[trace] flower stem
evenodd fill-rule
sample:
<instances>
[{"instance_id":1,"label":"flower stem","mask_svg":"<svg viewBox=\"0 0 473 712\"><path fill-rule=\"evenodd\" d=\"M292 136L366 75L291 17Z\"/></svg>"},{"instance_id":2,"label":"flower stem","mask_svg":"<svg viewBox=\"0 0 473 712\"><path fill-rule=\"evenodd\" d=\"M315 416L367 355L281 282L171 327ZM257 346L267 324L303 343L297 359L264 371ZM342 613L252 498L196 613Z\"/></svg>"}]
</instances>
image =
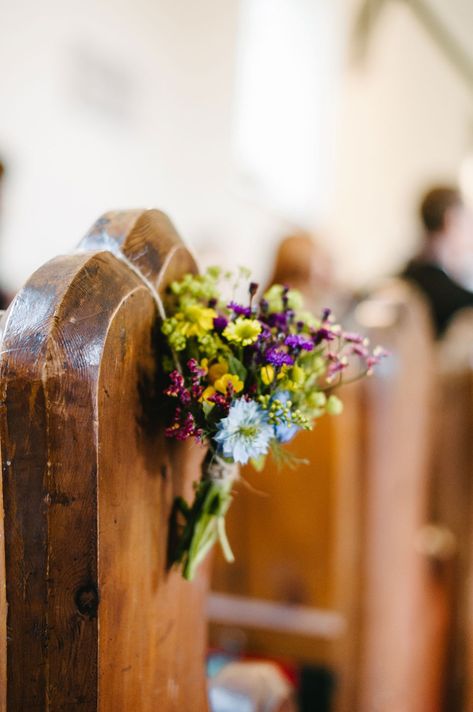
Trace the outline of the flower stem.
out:
<instances>
[{"instance_id":1,"label":"flower stem","mask_svg":"<svg viewBox=\"0 0 473 712\"><path fill-rule=\"evenodd\" d=\"M198 568L218 538L226 559L230 562L234 560L230 545L226 536L224 518L232 500L231 492L233 480L221 482L206 479L200 482L197 488L195 498L191 507L182 502L179 511L186 521L173 558L173 562L182 564L182 573L185 579L192 580Z\"/></svg>"}]
</instances>

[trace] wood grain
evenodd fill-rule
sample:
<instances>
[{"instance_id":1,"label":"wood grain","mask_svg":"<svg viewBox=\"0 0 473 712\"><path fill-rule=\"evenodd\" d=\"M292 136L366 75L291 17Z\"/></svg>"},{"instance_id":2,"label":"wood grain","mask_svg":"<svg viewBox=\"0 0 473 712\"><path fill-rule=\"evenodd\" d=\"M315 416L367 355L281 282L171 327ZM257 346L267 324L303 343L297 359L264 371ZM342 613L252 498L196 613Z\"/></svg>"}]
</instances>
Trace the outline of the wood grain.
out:
<instances>
[{"instance_id":1,"label":"wood grain","mask_svg":"<svg viewBox=\"0 0 473 712\"><path fill-rule=\"evenodd\" d=\"M17 296L7 313L0 362L0 429L5 525L6 596L0 606L2 612L8 605L6 646L0 656L4 710L132 710L141 711L207 710L204 667L205 625L203 606L206 584L205 570L193 586L165 568L170 507L175 493L188 490L199 476L201 452L167 449L159 429L159 400L155 389L158 313L154 290L162 292L171 278L196 267L166 216L154 210L107 214L96 223L74 255L57 258L36 272Z\"/></svg>"},{"instance_id":2,"label":"wood grain","mask_svg":"<svg viewBox=\"0 0 473 712\"><path fill-rule=\"evenodd\" d=\"M438 375L435 408L435 438L433 464L434 486L432 500L433 519L453 534L456 548L449 560L443 564L444 569L448 564L450 570L449 585L450 627L447 651L445 709L473 710L473 496L473 443L472 439L473 417L473 374L471 364L471 347L473 339L473 310L459 314L452 323L443 341L439 346Z\"/></svg>"},{"instance_id":3,"label":"wood grain","mask_svg":"<svg viewBox=\"0 0 473 712\"><path fill-rule=\"evenodd\" d=\"M378 373L378 377L365 383L364 430L364 463L361 494L363 503L363 545L360 632L361 636L358 711L365 712L377 709L381 712L434 712L441 709L446 631L446 600L444 596L444 582L430 562L417 548L418 535L422 527L430 521L429 502L431 471L433 394L435 382L433 344L426 307L418 295L404 284L394 281L373 295L373 301L380 305L387 304L395 319L372 332L373 343L382 343L391 353Z\"/></svg>"},{"instance_id":4,"label":"wood grain","mask_svg":"<svg viewBox=\"0 0 473 712\"><path fill-rule=\"evenodd\" d=\"M358 503L360 439L359 383L345 389L345 412L338 418L328 416L318 421L313 431L300 433L289 447L294 456L310 461L293 469L280 469L269 459L262 473L256 473L249 468L243 468L242 475L258 493L240 485L228 516L228 533L237 558L233 565L226 564L220 555L216 555L212 581L212 590L294 605L298 604L342 614L345 626L344 634L328 640L323 634L310 636L264 629L250 629L242 626L248 651L265 656L281 656L312 664L321 664L336 669L341 686L352 701L354 693L344 690L355 685L357 665L358 603L359 540ZM229 638L228 626L213 624L211 628L211 641L216 644Z\"/></svg>"}]
</instances>

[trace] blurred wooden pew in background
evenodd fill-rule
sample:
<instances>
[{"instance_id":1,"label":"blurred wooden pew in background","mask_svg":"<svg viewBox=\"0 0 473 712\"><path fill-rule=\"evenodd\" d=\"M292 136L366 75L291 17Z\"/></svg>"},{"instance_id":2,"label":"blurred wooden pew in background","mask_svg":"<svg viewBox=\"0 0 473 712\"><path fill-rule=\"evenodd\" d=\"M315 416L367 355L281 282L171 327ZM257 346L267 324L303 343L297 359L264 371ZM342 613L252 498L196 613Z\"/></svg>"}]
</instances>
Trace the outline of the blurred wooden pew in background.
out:
<instances>
[{"instance_id":1,"label":"blurred wooden pew in background","mask_svg":"<svg viewBox=\"0 0 473 712\"><path fill-rule=\"evenodd\" d=\"M432 463L433 477L432 517L442 525L438 544L444 556L450 556L450 552L455 553L451 563L451 575L449 587L451 618L446 675L445 709L472 712L473 708L473 310L464 310L454 319L438 349L437 371L438 377L435 395L435 437Z\"/></svg>"},{"instance_id":2,"label":"blurred wooden pew in background","mask_svg":"<svg viewBox=\"0 0 473 712\"><path fill-rule=\"evenodd\" d=\"M430 521L429 503L431 486L432 414L435 383L434 348L426 306L418 294L401 281L391 281L376 291L369 300L359 305L357 312L359 321L370 329L371 340L381 342L391 353L376 377L365 383L365 397L362 420L365 424L365 451L362 471L364 520L361 604L360 687L356 710L366 712L376 709L385 712L434 712L441 709L448 618L447 577L442 564L434 562L422 546L424 528Z\"/></svg>"},{"instance_id":3,"label":"blurred wooden pew in background","mask_svg":"<svg viewBox=\"0 0 473 712\"><path fill-rule=\"evenodd\" d=\"M243 477L268 496L259 496L240 486L229 516L229 533L238 560L231 567L217 558L212 587L215 592L309 608L320 617L304 633L278 630L277 623L239 621L229 601L227 622L221 599L218 620L211 628L211 640L217 645L242 640L247 650L262 655L279 655L326 667L336 673L337 689L334 709L343 712L434 712L440 708L447 616L445 579L419 549L418 539L428 519L433 371L433 346L425 305L404 283L387 284L358 306L356 316L360 326L392 352L375 379L347 387L344 393L346 407L343 416L321 420L313 432L300 434L291 446L295 453L310 460L310 465L283 472L270 463L260 475L243 471ZM326 628L327 620L338 620L338 625ZM323 614L339 618L324 619Z\"/></svg>"},{"instance_id":4,"label":"blurred wooden pew in background","mask_svg":"<svg viewBox=\"0 0 473 712\"><path fill-rule=\"evenodd\" d=\"M289 471L280 470L270 461L262 473L255 474L245 470L241 473L259 492L250 491L240 483L229 517L228 533L237 559L231 567L216 556L212 590L266 602L277 602L288 607L279 611L279 623L276 609L262 627L263 614L256 618L253 625L245 627L246 645L250 651L269 656L277 654L310 662L324 662L331 666L334 662L334 644L350 625L354 630L356 613L352 606L357 580L356 538L359 532L358 507L352 505L357 496L357 463L359 438L357 416L358 386L354 385L346 392L346 406L343 418L327 418L320 421L312 433L300 433L290 448L298 457L310 459L310 465L300 465ZM238 621L234 616L234 607L229 600L228 622L238 629ZM222 643L222 631L213 626L210 639L215 643ZM345 653L347 660L353 658L354 652L347 647ZM223 638L231 634L227 624L223 629ZM288 625L288 619L292 621L292 630L280 630ZM215 617L215 606L210 607L210 617ZM338 526L343 527L343 537L338 536ZM221 606L219 616L221 622L225 616Z\"/></svg>"}]
</instances>

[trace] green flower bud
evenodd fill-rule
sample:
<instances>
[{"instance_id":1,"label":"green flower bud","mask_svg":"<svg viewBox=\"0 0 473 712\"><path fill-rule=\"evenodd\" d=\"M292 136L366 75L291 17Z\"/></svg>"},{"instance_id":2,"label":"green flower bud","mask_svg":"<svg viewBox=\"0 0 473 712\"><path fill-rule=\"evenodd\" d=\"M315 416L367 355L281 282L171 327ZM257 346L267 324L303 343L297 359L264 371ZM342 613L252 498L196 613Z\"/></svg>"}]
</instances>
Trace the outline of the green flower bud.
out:
<instances>
[{"instance_id":1,"label":"green flower bud","mask_svg":"<svg viewBox=\"0 0 473 712\"><path fill-rule=\"evenodd\" d=\"M343 404L341 400L335 395L331 395L328 399L326 405L326 412L331 415L340 415L343 411Z\"/></svg>"}]
</instances>

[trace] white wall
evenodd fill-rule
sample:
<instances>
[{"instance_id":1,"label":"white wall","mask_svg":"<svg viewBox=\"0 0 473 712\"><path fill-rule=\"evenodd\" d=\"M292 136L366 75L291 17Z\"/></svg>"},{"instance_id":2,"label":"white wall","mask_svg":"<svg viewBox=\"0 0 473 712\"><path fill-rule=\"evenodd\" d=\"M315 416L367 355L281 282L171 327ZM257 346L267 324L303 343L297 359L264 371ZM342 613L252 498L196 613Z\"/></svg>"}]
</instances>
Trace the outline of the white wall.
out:
<instances>
[{"instance_id":1,"label":"white wall","mask_svg":"<svg viewBox=\"0 0 473 712\"><path fill-rule=\"evenodd\" d=\"M407 3L389 2L380 17L365 62L361 67L348 63L342 90L343 98L339 119L337 155L337 181L330 225L332 244L342 263L344 274L352 281L359 283L396 269L416 246L418 232L415 211L419 194L430 182L438 180L458 180L459 167L470 145L473 111L473 88L469 90L431 40L407 7ZM347 14L353 15L359 5L359 0L346 0ZM446 19L453 22L457 16L446 13Z\"/></svg>"},{"instance_id":2,"label":"white wall","mask_svg":"<svg viewBox=\"0 0 473 712\"><path fill-rule=\"evenodd\" d=\"M11 168L4 203L2 273L12 287L25 278L31 270L47 258L74 245L95 218L109 208L158 206L170 212L183 230L205 228L208 214L219 226L221 185L228 171L231 98L237 3L232 0L166 1L83 0L74 3L46 0L40 6L28 0L19 0L3 8L0 26L0 93L2 104L0 115L0 148Z\"/></svg>"},{"instance_id":3,"label":"white wall","mask_svg":"<svg viewBox=\"0 0 473 712\"><path fill-rule=\"evenodd\" d=\"M158 206L170 214L183 234L206 260L210 251L221 261L249 264L258 279L268 272L275 239L296 218L318 230L338 258L343 275L356 284L396 268L413 247L417 231L412 212L419 189L431 179L455 178L462 158L469 147L472 100L465 87L402 3L389 2L363 67L347 64L343 82L340 75L341 53L358 0L308 0L273 0L288 10L293 4L314 15L313 87L308 75L307 106L294 105L294 114L314 112L314 96L321 110L307 143L307 181L302 210L293 210L298 195L277 201L282 182L265 192L248 173L249 160L235 139L240 92L234 93L241 57L239 0L43 0L40 7L31 0L16 0L3 6L0 25L0 152L9 166L1 223L0 276L14 289L43 261L74 246L98 215L111 208ZM273 133L275 154L291 176L290 152L277 146L309 122L297 118L292 128L286 103L285 120ZM295 57L290 22L280 50L289 62ZM249 166L260 179L272 167L255 165ZM298 64L294 61L285 78L287 87ZM305 144L298 139L299 163ZM273 65L266 56L266 72ZM290 101L294 93L281 96Z\"/></svg>"},{"instance_id":4,"label":"white wall","mask_svg":"<svg viewBox=\"0 0 473 712\"><path fill-rule=\"evenodd\" d=\"M75 2L43 0L40 7L31 0L17 0L4 6L0 26L0 151L10 168L4 199L0 274L13 289L46 259L72 247L98 215L111 208L157 206L169 213L185 237L204 255L217 245L217 259L249 264L259 275L268 271L271 240L286 226L279 209L257 198L242 179L234 145L235 81L239 19L239 0L83 0Z\"/></svg>"}]
</instances>

